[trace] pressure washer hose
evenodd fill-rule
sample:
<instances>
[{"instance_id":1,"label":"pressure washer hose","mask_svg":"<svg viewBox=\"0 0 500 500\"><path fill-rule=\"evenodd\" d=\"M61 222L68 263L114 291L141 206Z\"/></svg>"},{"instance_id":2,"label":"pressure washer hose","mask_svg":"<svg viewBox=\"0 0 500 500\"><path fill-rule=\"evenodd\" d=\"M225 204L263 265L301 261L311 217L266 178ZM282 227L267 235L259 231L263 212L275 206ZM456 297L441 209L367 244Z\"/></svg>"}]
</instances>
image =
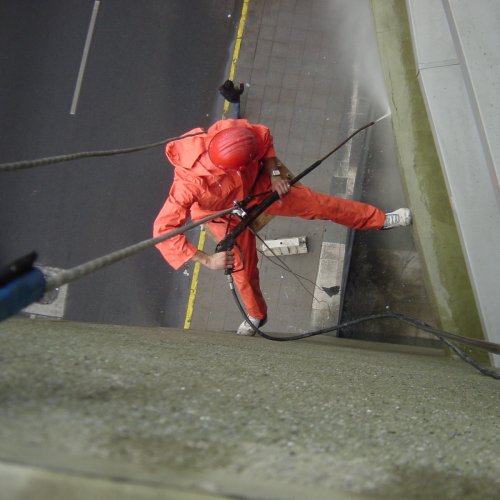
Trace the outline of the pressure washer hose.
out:
<instances>
[{"instance_id":1,"label":"pressure washer hose","mask_svg":"<svg viewBox=\"0 0 500 500\"><path fill-rule=\"evenodd\" d=\"M420 329L436 335L439 340L449 347L463 360L470 364L484 375L500 380L500 373L487 368L468 356L450 341L446 337L452 338L456 340L482 349L496 354L500 354L500 345L488 342L472 339L434 328L427 324L414 318L400 314L386 313L364 317L331 327L326 328L293 336L281 337L272 336L263 332L251 322L242 305L237 295L232 276L228 274L228 279L230 288L238 308L248 324L251 326L255 333L268 340L281 342L298 340L328 333L352 326L364 322L381 319L396 319Z\"/></svg>"}]
</instances>

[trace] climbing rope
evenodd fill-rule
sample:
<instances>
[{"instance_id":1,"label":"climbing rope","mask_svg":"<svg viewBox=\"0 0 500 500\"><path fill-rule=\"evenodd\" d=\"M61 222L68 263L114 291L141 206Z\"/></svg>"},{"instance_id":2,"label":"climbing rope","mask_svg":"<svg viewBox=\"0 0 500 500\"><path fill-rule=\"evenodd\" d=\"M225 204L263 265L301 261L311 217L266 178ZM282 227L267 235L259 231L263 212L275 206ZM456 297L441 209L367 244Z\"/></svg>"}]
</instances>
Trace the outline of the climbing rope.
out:
<instances>
[{"instance_id":1,"label":"climbing rope","mask_svg":"<svg viewBox=\"0 0 500 500\"><path fill-rule=\"evenodd\" d=\"M83 158L108 156L135 152L163 145L178 139L195 136L204 132L199 132L194 134L187 134L182 136L166 139L162 141L146 145L131 148L102 151L88 152L83 152L72 154L18 162L10 163L0 164L0 173L10 171L31 168L44 165L70 161Z\"/></svg>"},{"instance_id":2,"label":"climbing rope","mask_svg":"<svg viewBox=\"0 0 500 500\"><path fill-rule=\"evenodd\" d=\"M45 291L49 291L94 272L102 268L134 255L159 243L178 235L212 220L234 212L235 208L230 208L195 222L186 225L178 229L155 238L149 239L87 262L75 267L61 272L51 276L46 276L46 287Z\"/></svg>"},{"instance_id":3,"label":"climbing rope","mask_svg":"<svg viewBox=\"0 0 500 500\"><path fill-rule=\"evenodd\" d=\"M212 220L234 212L239 208L232 207L182 227L176 230L122 249L90 261L68 270L63 271L52 276L44 276L41 270L32 266L37 256L34 252L0 269L0 321L11 317L29 305L41 299L45 293L98 270L142 251L164 241Z\"/></svg>"}]
</instances>

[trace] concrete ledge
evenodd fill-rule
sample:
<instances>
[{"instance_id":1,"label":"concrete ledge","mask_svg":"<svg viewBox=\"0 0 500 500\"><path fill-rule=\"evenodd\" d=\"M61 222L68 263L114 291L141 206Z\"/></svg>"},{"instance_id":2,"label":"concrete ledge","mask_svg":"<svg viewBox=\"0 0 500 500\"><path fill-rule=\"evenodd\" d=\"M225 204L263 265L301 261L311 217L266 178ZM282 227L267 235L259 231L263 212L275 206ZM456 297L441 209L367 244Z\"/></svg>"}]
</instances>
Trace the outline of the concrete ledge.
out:
<instances>
[{"instance_id":1,"label":"concrete ledge","mask_svg":"<svg viewBox=\"0 0 500 500\"><path fill-rule=\"evenodd\" d=\"M108 500L113 497L122 500L220 500L231 498L289 500L361 500L375 497L335 491L319 487L304 487L260 480L256 482L253 478L243 474L230 474L218 472L179 471L168 467L136 464L94 458L74 457L55 452L50 449L37 449L6 445L0 442L0 479L2 500L34 499L39 500L64 500L82 498L97 500Z\"/></svg>"},{"instance_id":2,"label":"concrete ledge","mask_svg":"<svg viewBox=\"0 0 500 500\"><path fill-rule=\"evenodd\" d=\"M2 499L35 498L151 498L193 499L211 495L216 498L285 499L355 498L356 493L375 498L461 498L465 490L471 499L497 499L500 473L498 431L498 381L484 376L465 363L441 356L417 354L413 347L401 352L383 352L379 344L324 337L298 342L270 342L260 338L223 333L12 318L2 323L1 342L0 482Z\"/></svg>"}]
</instances>

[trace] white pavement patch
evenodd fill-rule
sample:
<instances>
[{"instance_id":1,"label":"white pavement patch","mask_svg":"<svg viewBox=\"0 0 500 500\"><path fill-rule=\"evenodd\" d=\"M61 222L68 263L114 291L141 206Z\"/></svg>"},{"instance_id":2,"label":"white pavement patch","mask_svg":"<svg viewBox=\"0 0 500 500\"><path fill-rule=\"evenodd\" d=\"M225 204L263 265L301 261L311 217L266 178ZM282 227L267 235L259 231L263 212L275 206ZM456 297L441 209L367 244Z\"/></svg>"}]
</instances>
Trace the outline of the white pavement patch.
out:
<instances>
[{"instance_id":1,"label":"white pavement patch","mask_svg":"<svg viewBox=\"0 0 500 500\"><path fill-rule=\"evenodd\" d=\"M40 316L59 319L63 318L65 309L68 285L66 284L45 293L40 300L23 309L22 312L30 315L31 317ZM43 272L44 276L52 276L61 272L63 270L45 266L36 266Z\"/></svg>"},{"instance_id":2,"label":"white pavement patch","mask_svg":"<svg viewBox=\"0 0 500 500\"><path fill-rule=\"evenodd\" d=\"M313 327L322 328L337 324L339 319L340 301L340 288L342 281L345 253L345 244L329 242L323 242L321 252L312 307L311 320ZM329 293L323 290L324 287Z\"/></svg>"},{"instance_id":3,"label":"white pavement patch","mask_svg":"<svg viewBox=\"0 0 500 500\"><path fill-rule=\"evenodd\" d=\"M274 240L266 240L261 246L262 251L267 257L301 254L307 253L306 235L299 237L285 238Z\"/></svg>"}]
</instances>

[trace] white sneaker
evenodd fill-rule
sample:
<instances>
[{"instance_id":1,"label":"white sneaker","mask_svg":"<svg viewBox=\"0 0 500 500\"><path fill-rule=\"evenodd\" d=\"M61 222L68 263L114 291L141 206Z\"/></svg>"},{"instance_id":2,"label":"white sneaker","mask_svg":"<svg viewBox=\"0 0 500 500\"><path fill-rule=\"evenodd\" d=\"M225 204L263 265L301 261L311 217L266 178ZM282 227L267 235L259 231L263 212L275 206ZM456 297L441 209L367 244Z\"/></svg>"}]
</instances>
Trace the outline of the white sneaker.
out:
<instances>
[{"instance_id":1,"label":"white sneaker","mask_svg":"<svg viewBox=\"0 0 500 500\"><path fill-rule=\"evenodd\" d=\"M394 211L385 214L385 219L384 224L382 229L390 229L396 227L410 226L412 218L409 208L401 208Z\"/></svg>"},{"instance_id":2,"label":"white sneaker","mask_svg":"<svg viewBox=\"0 0 500 500\"><path fill-rule=\"evenodd\" d=\"M245 320L239 327L236 333L239 335L252 336L256 333L249 323ZM258 319L248 316L253 325L259 328L263 326L267 323L267 316L263 319Z\"/></svg>"}]
</instances>

